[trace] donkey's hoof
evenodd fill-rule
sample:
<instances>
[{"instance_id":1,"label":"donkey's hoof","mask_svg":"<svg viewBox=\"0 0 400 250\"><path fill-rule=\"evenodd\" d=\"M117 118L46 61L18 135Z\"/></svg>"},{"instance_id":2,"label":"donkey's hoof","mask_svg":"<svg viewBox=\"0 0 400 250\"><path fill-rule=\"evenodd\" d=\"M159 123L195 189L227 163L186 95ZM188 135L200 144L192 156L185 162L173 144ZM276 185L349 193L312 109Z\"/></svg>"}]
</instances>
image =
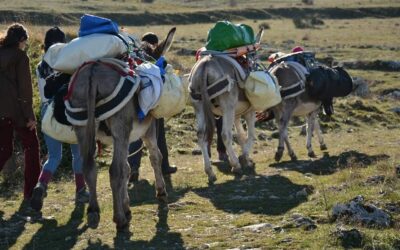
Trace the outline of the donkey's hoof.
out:
<instances>
[{"instance_id":1,"label":"donkey's hoof","mask_svg":"<svg viewBox=\"0 0 400 250\"><path fill-rule=\"evenodd\" d=\"M132 215L130 210L129 210L125 212L125 216L128 222L130 222L132 218Z\"/></svg>"},{"instance_id":2,"label":"donkey's hoof","mask_svg":"<svg viewBox=\"0 0 400 250\"><path fill-rule=\"evenodd\" d=\"M233 171L231 172L238 175L242 175L243 173L242 169L238 167L234 168L233 167L231 171Z\"/></svg>"},{"instance_id":3,"label":"donkey's hoof","mask_svg":"<svg viewBox=\"0 0 400 250\"><path fill-rule=\"evenodd\" d=\"M308 152L308 156L311 158L316 158L317 157L315 153L313 152L315 151L310 151L312 152Z\"/></svg>"},{"instance_id":4,"label":"donkey's hoof","mask_svg":"<svg viewBox=\"0 0 400 250\"><path fill-rule=\"evenodd\" d=\"M276 151L275 157L275 161L278 162L280 161L283 155L283 152L279 151L277 153Z\"/></svg>"},{"instance_id":5,"label":"donkey's hoof","mask_svg":"<svg viewBox=\"0 0 400 250\"><path fill-rule=\"evenodd\" d=\"M98 227L100 218L100 214L97 212L91 212L87 214L88 226L89 227L93 229L96 229Z\"/></svg>"},{"instance_id":6,"label":"donkey's hoof","mask_svg":"<svg viewBox=\"0 0 400 250\"><path fill-rule=\"evenodd\" d=\"M320 150L324 151L328 149L326 145L327 144L321 144L320 146Z\"/></svg>"},{"instance_id":7,"label":"donkey's hoof","mask_svg":"<svg viewBox=\"0 0 400 250\"><path fill-rule=\"evenodd\" d=\"M217 179L215 175L212 175L208 177L208 180L209 184L214 184Z\"/></svg>"},{"instance_id":8,"label":"donkey's hoof","mask_svg":"<svg viewBox=\"0 0 400 250\"><path fill-rule=\"evenodd\" d=\"M297 156L293 153L289 155L291 159L291 161L297 161L298 160Z\"/></svg>"}]
</instances>

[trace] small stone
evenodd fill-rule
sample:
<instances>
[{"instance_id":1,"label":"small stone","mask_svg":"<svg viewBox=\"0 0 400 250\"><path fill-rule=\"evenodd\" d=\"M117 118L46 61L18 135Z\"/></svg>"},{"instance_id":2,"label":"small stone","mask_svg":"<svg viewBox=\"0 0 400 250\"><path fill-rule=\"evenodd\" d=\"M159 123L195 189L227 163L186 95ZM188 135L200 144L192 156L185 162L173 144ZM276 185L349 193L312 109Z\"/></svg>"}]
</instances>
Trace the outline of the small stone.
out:
<instances>
[{"instance_id":1,"label":"small stone","mask_svg":"<svg viewBox=\"0 0 400 250\"><path fill-rule=\"evenodd\" d=\"M384 182L385 178L385 176L383 175L376 175L378 176L374 176L368 177L367 181L366 179L366 184L379 184Z\"/></svg>"},{"instance_id":2,"label":"small stone","mask_svg":"<svg viewBox=\"0 0 400 250\"><path fill-rule=\"evenodd\" d=\"M399 165L395 167L395 172L398 178L400 178L400 165Z\"/></svg>"},{"instance_id":3,"label":"small stone","mask_svg":"<svg viewBox=\"0 0 400 250\"><path fill-rule=\"evenodd\" d=\"M349 230L346 230L342 228L338 228L333 234L334 235L340 240L343 247L346 248L351 248L355 247L359 248L363 246L363 236L361 233L361 232L354 228Z\"/></svg>"},{"instance_id":4,"label":"small stone","mask_svg":"<svg viewBox=\"0 0 400 250\"><path fill-rule=\"evenodd\" d=\"M192 150L192 155L202 155L202 151L199 149L196 149Z\"/></svg>"},{"instance_id":5,"label":"small stone","mask_svg":"<svg viewBox=\"0 0 400 250\"><path fill-rule=\"evenodd\" d=\"M259 137L257 138L261 141L266 141L268 137L265 133L261 132L260 132L257 137Z\"/></svg>"},{"instance_id":6,"label":"small stone","mask_svg":"<svg viewBox=\"0 0 400 250\"><path fill-rule=\"evenodd\" d=\"M249 230L253 232L259 232L264 229L267 228L272 228L273 226L272 224L268 223L259 223L261 224L256 224L243 227L241 228Z\"/></svg>"},{"instance_id":7,"label":"small stone","mask_svg":"<svg viewBox=\"0 0 400 250\"><path fill-rule=\"evenodd\" d=\"M297 198L306 197L308 196L307 190L304 188L302 190L297 192L296 195Z\"/></svg>"}]
</instances>

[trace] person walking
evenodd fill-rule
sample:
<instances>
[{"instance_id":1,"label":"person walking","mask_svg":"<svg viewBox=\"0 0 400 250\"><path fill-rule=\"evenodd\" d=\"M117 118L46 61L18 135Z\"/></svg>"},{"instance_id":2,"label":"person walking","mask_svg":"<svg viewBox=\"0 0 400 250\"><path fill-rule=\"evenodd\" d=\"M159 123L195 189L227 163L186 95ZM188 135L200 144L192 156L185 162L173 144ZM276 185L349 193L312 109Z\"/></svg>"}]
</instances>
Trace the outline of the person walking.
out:
<instances>
[{"instance_id":1,"label":"person walking","mask_svg":"<svg viewBox=\"0 0 400 250\"><path fill-rule=\"evenodd\" d=\"M52 177L60 164L62 157L63 142L57 140L43 133L43 135L48 152L48 159L44 164L35 188L34 187L33 196L31 202L31 207L39 212L42 209L43 201L47 194L47 187ZM70 76L60 77L58 82L49 82L54 86L45 86L47 77L54 73L53 69L43 60L37 66L36 72L38 79L38 84L41 101L41 117L43 117L49 105L51 105L55 95L63 94L59 90L64 84L68 84ZM82 156L81 158L78 144L70 144L70 147L72 155L72 167L74 172L75 182L75 201L79 203L88 202L89 194L86 190L86 187L82 170ZM58 27L53 27L46 32L44 42L44 50L46 53L52 44L59 43L66 43L66 38L64 32Z\"/></svg>"},{"instance_id":2,"label":"person walking","mask_svg":"<svg viewBox=\"0 0 400 250\"><path fill-rule=\"evenodd\" d=\"M6 162L13 154L14 131L22 143L24 151L24 161L25 165L24 174L24 199L25 201L30 199L40 172L39 145L36 129L36 122L33 107L33 95L29 59L25 50L28 38L28 33L25 27L18 22L9 26L4 37L0 38L0 172Z\"/></svg>"}]
</instances>

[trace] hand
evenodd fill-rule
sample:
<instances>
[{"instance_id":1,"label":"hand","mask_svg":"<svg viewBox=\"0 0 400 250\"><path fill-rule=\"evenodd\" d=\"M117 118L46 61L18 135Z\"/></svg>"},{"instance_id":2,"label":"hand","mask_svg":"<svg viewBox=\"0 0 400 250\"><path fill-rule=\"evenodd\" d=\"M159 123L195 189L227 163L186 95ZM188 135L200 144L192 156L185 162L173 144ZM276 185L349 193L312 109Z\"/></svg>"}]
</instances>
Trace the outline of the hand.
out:
<instances>
[{"instance_id":1,"label":"hand","mask_svg":"<svg viewBox=\"0 0 400 250\"><path fill-rule=\"evenodd\" d=\"M27 128L32 131L33 130L36 128L36 121L34 120L29 120L26 125Z\"/></svg>"}]
</instances>

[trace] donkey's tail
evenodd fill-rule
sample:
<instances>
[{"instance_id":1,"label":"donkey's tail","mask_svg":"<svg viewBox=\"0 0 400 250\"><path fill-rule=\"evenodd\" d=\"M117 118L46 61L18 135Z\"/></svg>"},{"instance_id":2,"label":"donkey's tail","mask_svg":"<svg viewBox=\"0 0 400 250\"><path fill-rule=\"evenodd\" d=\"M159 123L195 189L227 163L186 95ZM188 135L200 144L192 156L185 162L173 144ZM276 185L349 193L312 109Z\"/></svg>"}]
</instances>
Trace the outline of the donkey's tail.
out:
<instances>
[{"instance_id":1,"label":"donkey's tail","mask_svg":"<svg viewBox=\"0 0 400 250\"><path fill-rule=\"evenodd\" d=\"M204 61L204 62L202 66L200 89L201 89L201 94L203 98L202 105L203 105L203 109L205 122L205 133L208 143L211 145L215 128L215 119L214 115L212 111L212 104L207 91L208 78L207 65L209 66L210 62L208 58Z\"/></svg>"},{"instance_id":2,"label":"donkey's tail","mask_svg":"<svg viewBox=\"0 0 400 250\"><path fill-rule=\"evenodd\" d=\"M89 65L90 73L88 78L87 105L87 117L86 134L84 142L80 145L83 159L83 166L92 166L94 163L94 158L96 147L96 135L95 112L95 107L97 88L97 81L93 81L93 73L95 66L96 68L97 63Z\"/></svg>"}]
</instances>

